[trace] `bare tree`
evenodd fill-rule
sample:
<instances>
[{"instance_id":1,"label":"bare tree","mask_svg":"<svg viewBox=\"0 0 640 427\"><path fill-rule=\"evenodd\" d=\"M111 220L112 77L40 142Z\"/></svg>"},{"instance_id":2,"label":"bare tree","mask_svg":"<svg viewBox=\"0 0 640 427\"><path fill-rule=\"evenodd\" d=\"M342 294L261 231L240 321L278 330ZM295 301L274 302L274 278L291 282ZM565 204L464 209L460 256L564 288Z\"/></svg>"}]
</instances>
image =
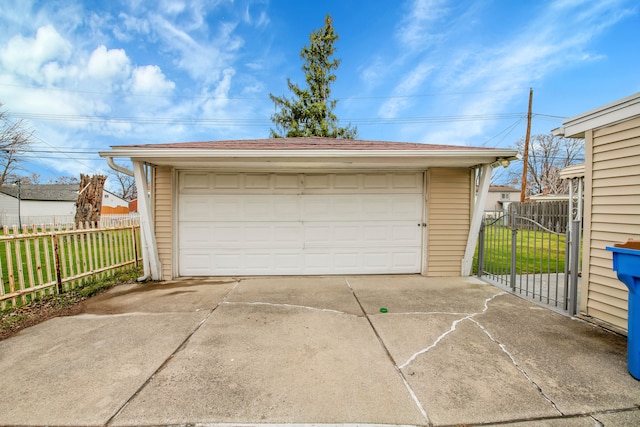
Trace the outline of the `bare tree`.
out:
<instances>
[{"instance_id":1,"label":"bare tree","mask_svg":"<svg viewBox=\"0 0 640 427\"><path fill-rule=\"evenodd\" d=\"M554 136L550 134L538 134L531 137L529 148L528 170L526 194L563 194L568 192L568 182L560 178L560 170L568 166L584 162L584 140ZM520 184L522 171L518 172L514 170L510 174L509 183L513 185ZM524 148L524 138L516 143L518 151L522 153Z\"/></svg>"},{"instance_id":2,"label":"bare tree","mask_svg":"<svg viewBox=\"0 0 640 427\"><path fill-rule=\"evenodd\" d=\"M74 176L61 176L54 179L50 179L48 183L51 184L77 184L80 182L78 178Z\"/></svg>"},{"instance_id":3,"label":"bare tree","mask_svg":"<svg viewBox=\"0 0 640 427\"><path fill-rule=\"evenodd\" d=\"M113 178L111 188L113 189L113 193L119 197L127 201L133 200L137 198L137 190L134 177L114 170L109 172L109 177Z\"/></svg>"},{"instance_id":4,"label":"bare tree","mask_svg":"<svg viewBox=\"0 0 640 427\"><path fill-rule=\"evenodd\" d=\"M22 119L15 121L9 119L7 111L0 109L0 186L3 185L8 175L12 173L16 168L20 160L20 155L24 153L29 145L33 143L33 132ZM0 108L4 105L0 102Z\"/></svg>"}]
</instances>

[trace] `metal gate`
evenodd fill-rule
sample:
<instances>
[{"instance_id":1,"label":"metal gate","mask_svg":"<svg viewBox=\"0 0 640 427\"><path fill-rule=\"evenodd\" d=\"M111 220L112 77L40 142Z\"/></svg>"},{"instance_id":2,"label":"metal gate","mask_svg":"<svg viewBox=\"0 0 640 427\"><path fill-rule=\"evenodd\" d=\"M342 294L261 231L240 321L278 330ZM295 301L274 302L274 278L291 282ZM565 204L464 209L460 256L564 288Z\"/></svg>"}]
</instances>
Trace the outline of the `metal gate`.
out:
<instances>
[{"instance_id":1,"label":"metal gate","mask_svg":"<svg viewBox=\"0 0 640 427\"><path fill-rule=\"evenodd\" d=\"M521 215L521 211L511 208L507 214L494 218L485 218L481 226L478 242L477 260L477 276L487 282L506 289L525 298L574 316L577 311L580 263L580 239L582 231L582 179L571 183L570 189L568 213L565 217L565 222L548 223L536 215Z\"/></svg>"}]
</instances>

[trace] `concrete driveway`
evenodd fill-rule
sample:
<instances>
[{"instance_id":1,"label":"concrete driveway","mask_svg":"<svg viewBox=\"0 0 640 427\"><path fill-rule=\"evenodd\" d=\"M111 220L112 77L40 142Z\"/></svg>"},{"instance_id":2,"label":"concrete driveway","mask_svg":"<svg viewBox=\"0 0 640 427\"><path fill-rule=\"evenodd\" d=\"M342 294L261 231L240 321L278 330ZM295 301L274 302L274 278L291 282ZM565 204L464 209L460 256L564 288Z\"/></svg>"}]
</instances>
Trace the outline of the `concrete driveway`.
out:
<instances>
[{"instance_id":1,"label":"concrete driveway","mask_svg":"<svg viewBox=\"0 0 640 427\"><path fill-rule=\"evenodd\" d=\"M503 423L520 426L640 426L640 384L626 371L626 338L542 308L472 278L426 278L418 276L307 277L218 279L190 279L153 284L120 286L87 302L82 315L52 319L0 342L0 371L2 375L0 425L104 425L327 424L451 425Z\"/></svg>"}]
</instances>

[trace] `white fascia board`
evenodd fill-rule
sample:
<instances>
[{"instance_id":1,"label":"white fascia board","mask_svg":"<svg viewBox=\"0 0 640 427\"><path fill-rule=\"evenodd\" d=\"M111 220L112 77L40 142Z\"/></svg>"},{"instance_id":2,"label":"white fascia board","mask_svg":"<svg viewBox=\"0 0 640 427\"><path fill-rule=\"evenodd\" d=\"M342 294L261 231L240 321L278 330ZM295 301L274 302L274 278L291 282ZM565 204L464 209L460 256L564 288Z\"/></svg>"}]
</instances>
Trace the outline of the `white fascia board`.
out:
<instances>
[{"instance_id":1,"label":"white fascia board","mask_svg":"<svg viewBox=\"0 0 640 427\"><path fill-rule=\"evenodd\" d=\"M171 159L188 158L212 159L217 158L295 158L299 159L310 158L387 158L391 157L402 158L431 157L443 157L484 158L491 157L512 160L517 159L517 150L508 149L502 150L435 150L431 151L411 150L237 150L160 148L145 148L113 147L112 152L99 152L100 156L108 158L167 158Z\"/></svg>"},{"instance_id":2,"label":"white fascia board","mask_svg":"<svg viewBox=\"0 0 640 427\"><path fill-rule=\"evenodd\" d=\"M597 129L617 123L636 116L640 116L640 92L635 94L579 115L571 118L563 122L563 127L556 129L552 131L554 135L561 135L566 137L583 138L587 130Z\"/></svg>"}]
</instances>

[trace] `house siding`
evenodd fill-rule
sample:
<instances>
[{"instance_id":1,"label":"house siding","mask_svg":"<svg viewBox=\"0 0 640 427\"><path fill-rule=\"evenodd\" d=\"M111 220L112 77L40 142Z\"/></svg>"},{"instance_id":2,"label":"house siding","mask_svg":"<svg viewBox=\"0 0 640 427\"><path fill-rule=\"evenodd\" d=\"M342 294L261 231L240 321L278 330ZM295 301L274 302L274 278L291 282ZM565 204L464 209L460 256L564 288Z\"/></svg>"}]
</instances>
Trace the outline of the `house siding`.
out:
<instances>
[{"instance_id":1,"label":"house siding","mask_svg":"<svg viewBox=\"0 0 640 427\"><path fill-rule=\"evenodd\" d=\"M427 188L427 216L428 220L427 255L428 259L426 272L426 276L459 276L461 272L461 264L465 251L470 225L471 203L472 196L471 191L472 183L470 170L466 168L435 168L428 171Z\"/></svg>"},{"instance_id":2,"label":"house siding","mask_svg":"<svg viewBox=\"0 0 640 427\"><path fill-rule=\"evenodd\" d=\"M592 166L586 168L585 183L585 228L584 235L583 272L587 272L583 279L588 285L581 290L587 294L582 301L581 310L590 316L605 321L623 329L627 329L627 291L612 269L612 254L604 248L618 242L625 242L628 238L640 239L640 166L640 118L635 118L630 120L586 133L586 164Z\"/></svg>"},{"instance_id":3,"label":"house siding","mask_svg":"<svg viewBox=\"0 0 640 427\"><path fill-rule=\"evenodd\" d=\"M158 254L162 268L162 280L170 280L173 276L173 187L173 169L169 167L156 167L154 174L154 211L155 215L154 222L155 226L156 242L158 250Z\"/></svg>"}]
</instances>

